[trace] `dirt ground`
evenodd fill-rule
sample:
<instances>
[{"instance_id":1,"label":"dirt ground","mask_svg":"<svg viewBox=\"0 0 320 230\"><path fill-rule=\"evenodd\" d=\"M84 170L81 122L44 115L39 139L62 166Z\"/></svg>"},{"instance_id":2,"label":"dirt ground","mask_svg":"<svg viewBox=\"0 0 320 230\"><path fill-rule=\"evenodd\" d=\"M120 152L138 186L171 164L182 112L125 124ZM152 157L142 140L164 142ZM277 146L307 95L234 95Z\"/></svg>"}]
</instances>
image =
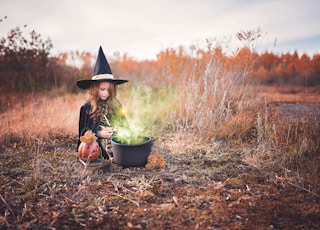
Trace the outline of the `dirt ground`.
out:
<instances>
[{"instance_id":1,"label":"dirt ground","mask_svg":"<svg viewBox=\"0 0 320 230\"><path fill-rule=\"evenodd\" d=\"M149 171L144 168L123 168L115 164L100 170L87 169L77 160L74 148L75 139L64 138L43 142L26 143L23 147L13 142L1 147L0 160L1 165L0 188L0 229L7 229L320 229L320 202L319 191L304 186L303 180L288 170L266 163L258 163L256 154L247 148L227 145L218 141L203 143L196 138L178 133L171 133L159 137L155 137L152 152L161 154L166 161L166 167L162 169L154 169ZM267 158L261 154L260 159Z\"/></svg>"}]
</instances>

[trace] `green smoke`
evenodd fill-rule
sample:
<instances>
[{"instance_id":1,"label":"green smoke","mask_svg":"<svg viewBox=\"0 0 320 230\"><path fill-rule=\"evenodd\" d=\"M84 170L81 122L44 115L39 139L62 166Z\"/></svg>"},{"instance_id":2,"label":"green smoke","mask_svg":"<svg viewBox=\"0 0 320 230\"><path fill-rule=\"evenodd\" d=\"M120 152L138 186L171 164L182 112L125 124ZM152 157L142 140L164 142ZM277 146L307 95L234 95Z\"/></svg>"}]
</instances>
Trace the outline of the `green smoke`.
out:
<instances>
[{"instance_id":1,"label":"green smoke","mask_svg":"<svg viewBox=\"0 0 320 230\"><path fill-rule=\"evenodd\" d=\"M155 96L155 92L151 87L144 85L139 85L131 88L123 103L124 109L124 113L126 117L128 123L125 127L114 123L114 131L113 140L117 142L117 143L130 145L139 144L145 142L149 137L153 135L156 128L156 124L155 120L159 119L155 115L156 101L154 100Z\"/></svg>"}]
</instances>

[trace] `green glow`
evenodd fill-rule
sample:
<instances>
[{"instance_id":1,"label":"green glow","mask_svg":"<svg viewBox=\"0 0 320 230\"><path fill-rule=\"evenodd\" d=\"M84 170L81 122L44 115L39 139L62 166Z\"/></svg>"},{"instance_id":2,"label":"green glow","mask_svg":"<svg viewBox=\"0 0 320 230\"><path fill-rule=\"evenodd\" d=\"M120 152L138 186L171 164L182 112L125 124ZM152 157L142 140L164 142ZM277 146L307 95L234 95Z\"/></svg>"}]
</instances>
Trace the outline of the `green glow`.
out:
<instances>
[{"instance_id":1,"label":"green glow","mask_svg":"<svg viewBox=\"0 0 320 230\"><path fill-rule=\"evenodd\" d=\"M118 143L123 144L127 144L131 145L138 144L145 142L147 137L151 137L156 129L154 120L156 101L152 100L154 96L154 92L151 87L144 85L139 85L131 88L131 91L127 92L126 101L123 103L124 109L122 112L124 112L128 123L128 127L124 127L120 125L114 124L114 132L113 139Z\"/></svg>"},{"instance_id":2,"label":"green glow","mask_svg":"<svg viewBox=\"0 0 320 230\"><path fill-rule=\"evenodd\" d=\"M146 141L146 137L141 136L136 134L135 132L128 128L118 128L118 130L116 130L113 139L114 141L120 144L130 145L134 145L142 143Z\"/></svg>"}]
</instances>

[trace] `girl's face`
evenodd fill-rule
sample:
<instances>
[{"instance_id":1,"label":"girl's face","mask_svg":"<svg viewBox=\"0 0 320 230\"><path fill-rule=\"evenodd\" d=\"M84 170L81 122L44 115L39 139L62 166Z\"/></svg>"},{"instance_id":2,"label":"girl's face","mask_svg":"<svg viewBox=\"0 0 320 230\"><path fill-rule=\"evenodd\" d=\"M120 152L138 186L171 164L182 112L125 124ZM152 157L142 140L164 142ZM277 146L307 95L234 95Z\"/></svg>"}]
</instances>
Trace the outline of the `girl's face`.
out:
<instances>
[{"instance_id":1,"label":"girl's face","mask_svg":"<svg viewBox=\"0 0 320 230\"><path fill-rule=\"evenodd\" d=\"M99 84L98 93L98 97L102 100L106 100L110 95L110 91L111 83L109 82L102 82Z\"/></svg>"}]
</instances>

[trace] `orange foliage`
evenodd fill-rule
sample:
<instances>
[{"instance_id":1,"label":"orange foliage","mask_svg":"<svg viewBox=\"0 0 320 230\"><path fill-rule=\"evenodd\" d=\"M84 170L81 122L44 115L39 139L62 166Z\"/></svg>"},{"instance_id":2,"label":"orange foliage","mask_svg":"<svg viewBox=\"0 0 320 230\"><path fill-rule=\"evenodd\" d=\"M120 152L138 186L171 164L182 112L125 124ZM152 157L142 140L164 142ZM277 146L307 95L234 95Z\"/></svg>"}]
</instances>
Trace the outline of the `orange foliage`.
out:
<instances>
[{"instance_id":1,"label":"orange foliage","mask_svg":"<svg viewBox=\"0 0 320 230\"><path fill-rule=\"evenodd\" d=\"M128 73L132 73L135 69L135 61L127 57L129 56L126 55L125 54L119 64L119 67L122 71L123 75L125 75L126 76L130 74Z\"/></svg>"},{"instance_id":2,"label":"orange foliage","mask_svg":"<svg viewBox=\"0 0 320 230\"><path fill-rule=\"evenodd\" d=\"M114 59L108 59L115 76L124 76L132 82L142 80L154 87L158 87L159 83L179 84L189 82L191 77L193 81L201 80L204 73L210 68L216 68L215 74L219 76L223 75L222 71L241 72L262 84L281 85L312 86L320 84L320 55L315 55L311 58L304 53L300 58L297 52L278 55L269 52L265 52L260 55L251 51L249 43L260 37L261 31L242 31L237 34L237 38L242 42L248 43L244 48L239 49L231 55L226 55L218 44L215 48L209 41L205 50L193 47L188 50L182 47L176 49L168 48L158 53L156 61L137 61L126 55L116 54ZM9 33L8 37L2 39L0 45L0 64L1 70L0 79L3 84L1 86L3 90L10 91L17 90L31 92L41 89L45 85L45 90L64 87L67 92L77 92L74 82L82 78L90 78L92 71L95 56L87 52L81 52L61 53L54 57L49 57L49 52L52 46L50 40L42 41L40 35L32 32L30 41L24 37L22 31L18 28Z\"/></svg>"},{"instance_id":3,"label":"orange foliage","mask_svg":"<svg viewBox=\"0 0 320 230\"><path fill-rule=\"evenodd\" d=\"M184 54L184 50L181 46L178 51L177 51L173 49L165 49L167 50L161 52L157 55L157 59L156 64L158 70L160 70L160 80L164 80L172 83L173 84L180 82L182 81L180 80L189 80L185 77L189 76L192 71L192 62L189 62L193 59L187 55Z\"/></svg>"}]
</instances>

